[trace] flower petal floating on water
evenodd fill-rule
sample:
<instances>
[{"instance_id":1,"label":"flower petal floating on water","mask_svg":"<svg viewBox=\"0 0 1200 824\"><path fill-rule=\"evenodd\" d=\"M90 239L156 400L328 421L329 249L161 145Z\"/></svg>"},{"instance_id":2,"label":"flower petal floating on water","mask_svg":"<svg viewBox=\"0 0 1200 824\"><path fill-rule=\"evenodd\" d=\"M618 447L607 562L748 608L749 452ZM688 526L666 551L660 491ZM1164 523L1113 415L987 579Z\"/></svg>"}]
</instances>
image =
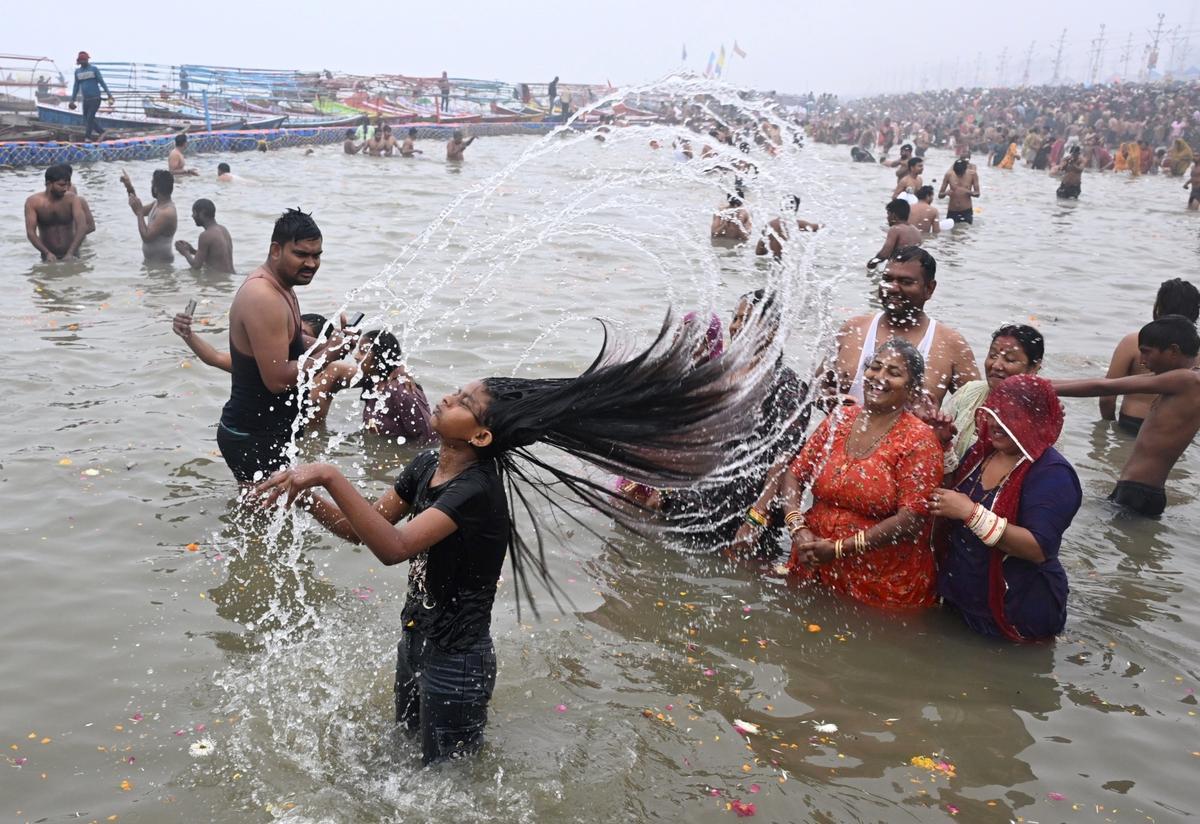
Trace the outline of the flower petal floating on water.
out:
<instances>
[{"instance_id":1,"label":"flower petal floating on water","mask_svg":"<svg viewBox=\"0 0 1200 824\"><path fill-rule=\"evenodd\" d=\"M702 673L707 677L711 677L715 675L715 670L710 668L706 668Z\"/></svg>"},{"instance_id":2,"label":"flower petal floating on water","mask_svg":"<svg viewBox=\"0 0 1200 824\"><path fill-rule=\"evenodd\" d=\"M567 705L560 703L555 707L555 711L559 713L567 713L568 709Z\"/></svg>"},{"instance_id":3,"label":"flower petal floating on water","mask_svg":"<svg viewBox=\"0 0 1200 824\"><path fill-rule=\"evenodd\" d=\"M189 747L189 754L195 758L202 758L210 756L213 752L215 748L214 744L210 739L204 738L192 743Z\"/></svg>"},{"instance_id":4,"label":"flower petal floating on water","mask_svg":"<svg viewBox=\"0 0 1200 824\"><path fill-rule=\"evenodd\" d=\"M759 793L761 790L761 786L755 783L750 785L749 790L750 793Z\"/></svg>"},{"instance_id":5,"label":"flower petal floating on water","mask_svg":"<svg viewBox=\"0 0 1200 824\"><path fill-rule=\"evenodd\" d=\"M743 735L755 735L760 734L760 728L755 724L750 722L746 722L739 719L735 719L732 724L736 730Z\"/></svg>"},{"instance_id":6,"label":"flower petal floating on water","mask_svg":"<svg viewBox=\"0 0 1200 824\"><path fill-rule=\"evenodd\" d=\"M195 552L199 551L200 547L198 543L193 542L186 545L185 548L188 552Z\"/></svg>"},{"instance_id":7,"label":"flower petal floating on water","mask_svg":"<svg viewBox=\"0 0 1200 824\"><path fill-rule=\"evenodd\" d=\"M121 782L119 786L122 791L127 792L131 791L133 788L133 784L127 779Z\"/></svg>"},{"instance_id":8,"label":"flower petal floating on water","mask_svg":"<svg viewBox=\"0 0 1200 824\"><path fill-rule=\"evenodd\" d=\"M956 815L961 811L958 807L952 804L947 804L946 810L952 815Z\"/></svg>"},{"instance_id":9,"label":"flower petal floating on water","mask_svg":"<svg viewBox=\"0 0 1200 824\"><path fill-rule=\"evenodd\" d=\"M82 474L88 476L97 476L101 473L98 469L92 468L88 468L83 471Z\"/></svg>"},{"instance_id":10,"label":"flower petal floating on water","mask_svg":"<svg viewBox=\"0 0 1200 824\"><path fill-rule=\"evenodd\" d=\"M743 802L739 800L734 800L730 806L733 811L739 817L753 817L756 813L756 808L754 803L750 802Z\"/></svg>"},{"instance_id":11,"label":"flower petal floating on water","mask_svg":"<svg viewBox=\"0 0 1200 824\"><path fill-rule=\"evenodd\" d=\"M63 466L68 466L73 463L72 459L68 458L63 458L58 461L58 465Z\"/></svg>"},{"instance_id":12,"label":"flower petal floating on water","mask_svg":"<svg viewBox=\"0 0 1200 824\"><path fill-rule=\"evenodd\" d=\"M811 633L817 633L821 631L820 625L813 623L807 625L807 630Z\"/></svg>"},{"instance_id":13,"label":"flower petal floating on water","mask_svg":"<svg viewBox=\"0 0 1200 824\"><path fill-rule=\"evenodd\" d=\"M1057 792L1051 792L1047 793L1047 799L1054 801L1062 801L1066 799L1066 797L1064 794Z\"/></svg>"},{"instance_id":14,"label":"flower petal floating on water","mask_svg":"<svg viewBox=\"0 0 1200 824\"><path fill-rule=\"evenodd\" d=\"M815 731L821 733L835 733L839 730L836 724L829 723L815 724Z\"/></svg>"}]
</instances>

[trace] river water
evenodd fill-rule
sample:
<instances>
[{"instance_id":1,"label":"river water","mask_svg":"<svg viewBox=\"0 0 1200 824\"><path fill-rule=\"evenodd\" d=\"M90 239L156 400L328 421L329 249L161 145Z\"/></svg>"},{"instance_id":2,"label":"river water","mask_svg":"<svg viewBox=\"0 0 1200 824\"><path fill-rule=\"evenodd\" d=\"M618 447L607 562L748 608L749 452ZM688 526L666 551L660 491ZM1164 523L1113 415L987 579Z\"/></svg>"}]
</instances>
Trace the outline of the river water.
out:
<instances>
[{"instance_id":1,"label":"river water","mask_svg":"<svg viewBox=\"0 0 1200 824\"><path fill-rule=\"evenodd\" d=\"M503 582L493 624L500 669L485 752L465 764L419 770L411 747L394 760L388 745L393 660L406 574L310 529L291 542L252 537L213 437L228 378L199 364L171 332L169 318L195 296L199 328L223 348L227 306L240 279L145 267L114 164L75 171L99 223L81 262L41 266L21 233L21 201L42 186L39 169L0 175L0 258L6 262L0 313L8 333L0 443L5 566L0 612L0 808L6 820L237 821L731 821L750 802L760 821L1177 821L1199 814L1196 684L1200 629L1196 453L1185 456L1172 475L1169 509L1160 523L1120 516L1103 501L1132 443L1098 418L1095 401L1070 401L1062 449L1080 471L1086 499L1061 549L1071 583L1070 620L1057 644L1018 648L975 637L945 613L886 614L785 585L722 561L636 540L593 517L613 547L581 532L551 546L551 566L571 602L517 618L510 582ZM443 164L440 145L416 161L342 156L339 148L229 156L240 183L217 185L214 155L193 158L204 176L179 182L180 237L195 238L186 210L195 197L212 197L244 273L265 259L272 220L285 206L311 208L325 233L324 265L299 298L305 311L331 312L378 272L393 273L351 297L350 306L399 325L411 367L434 400L466 380L488 374L570 374L586 366L601 342L593 314L613 318L645 340L672 301L680 310L716 306L727 320L737 296L771 275L747 248L712 247L706 233L717 190L637 139L550 138L481 138L460 167ZM1197 223L1176 180L1087 175L1079 203L1057 203L1051 178L1026 170L983 170L977 223L929 242L941 268L930 314L959 328L982 357L990 331L1005 321L1033 322L1047 335L1046 375L1102 374L1115 341L1147 320L1159 281L1196 270ZM788 359L811 370L830 324L870 306L872 283L862 266L880 245L891 171L849 163L847 148L810 145L778 173L806 197L800 215L828 226L806 242L803 273L812 301L789 315ZM307 456L326 451L369 492L381 492L413 450L359 435L355 398L337 400L330 431L300 445ZM492 180L513 159L556 141L569 141ZM748 200L760 225L778 200L754 192ZM155 163L126 164L143 194ZM572 193L607 180L607 193L584 204ZM932 151L927 175L939 177L952 158ZM758 735L740 736L733 720L758 725ZM391 265L408 243L410 261ZM204 739L212 754L189 754Z\"/></svg>"}]
</instances>

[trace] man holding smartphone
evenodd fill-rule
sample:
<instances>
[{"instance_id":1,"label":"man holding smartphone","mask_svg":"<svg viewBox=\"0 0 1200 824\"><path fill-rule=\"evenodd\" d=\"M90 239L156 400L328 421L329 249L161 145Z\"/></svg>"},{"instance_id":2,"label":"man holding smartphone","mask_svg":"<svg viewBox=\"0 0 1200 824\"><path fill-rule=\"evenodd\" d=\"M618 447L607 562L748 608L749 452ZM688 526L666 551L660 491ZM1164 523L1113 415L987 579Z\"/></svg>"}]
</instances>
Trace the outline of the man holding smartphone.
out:
<instances>
[{"instance_id":1,"label":"man holding smartphone","mask_svg":"<svg viewBox=\"0 0 1200 824\"><path fill-rule=\"evenodd\" d=\"M276 221L266 262L247 276L230 306L229 353L217 353L217 366L231 371L231 393L218 425L217 441L222 456L241 485L247 486L287 465L285 451L301 406L297 387L328 363L342 358L354 342L337 331L309 353L302 374L300 359L314 342L303 335L299 306L293 287L310 284L319 267L322 250L322 234L310 215L291 208ZM190 314L175 317L175 331L187 340L191 335Z\"/></svg>"}]
</instances>

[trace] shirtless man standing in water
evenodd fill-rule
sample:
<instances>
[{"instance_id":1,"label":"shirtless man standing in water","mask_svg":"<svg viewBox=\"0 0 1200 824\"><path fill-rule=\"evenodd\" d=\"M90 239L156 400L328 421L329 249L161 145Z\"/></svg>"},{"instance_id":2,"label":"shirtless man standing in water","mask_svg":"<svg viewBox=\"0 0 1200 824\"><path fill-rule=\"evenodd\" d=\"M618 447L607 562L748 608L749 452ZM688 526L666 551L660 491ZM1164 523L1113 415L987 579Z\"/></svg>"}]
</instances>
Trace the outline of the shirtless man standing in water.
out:
<instances>
[{"instance_id":1,"label":"shirtless man standing in water","mask_svg":"<svg viewBox=\"0 0 1200 824\"><path fill-rule=\"evenodd\" d=\"M752 226L750 213L744 206L741 198L737 195L732 193L727 196L726 205L713 215L710 227L711 238L718 239L730 240L740 243L749 239Z\"/></svg>"},{"instance_id":2,"label":"shirtless man standing in water","mask_svg":"<svg viewBox=\"0 0 1200 824\"><path fill-rule=\"evenodd\" d=\"M906 200L895 199L886 206L887 222L889 229L883 246L867 264L868 269L875 269L878 264L889 259L900 249L911 246L919 246L923 240L919 230L908 223L912 208Z\"/></svg>"},{"instance_id":3,"label":"shirtless man standing in water","mask_svg":"<svg viewBox=\"0 0 1200 824\"><path fill-rule=\"evenodd\" d=\"M137 218L139 234L142 240L145 262L174 263L173 240L177 227L177 211L171 197L174 185L174 176L169 170L155 170L152 176L151 192L154 202L146 207L137 196L127 175L123 174L121 178L129 194L129 205Z\"/></svg>"},{"instance_id":4,"label":"shirtless man standing in water","mask_svg":"<svg viewBox=\"0 0 1200 824\"><path fill-rule=\"evenodd\" d=\"M175 146L168 155L168 169L173 175L180 176L194 176L198 175L198 170L187 168L185 164L184 153L188 140L186 133L177 134L174 140Z\"/></svg>"},{"instance_id":5,"label":"shirtless man standing in water","mask_svg":"<svg viewBox=\"0 0 1200 824\"><path fill-rule=\"evenodd\" d=\"M1053 380L1058 395L1065 397L1088 397L1139 394L1157 395L1139 431L1133 450L1109 499L1119 505L1146 517L1156 517L1164 511L1166 504L1165 485L1170 471L1200 429L1200 372L1195 365L1200 349L1200 336L1193 321L1180 315L1164 315L1143 327L1137 335L1142 364L1153 374L1110 379Z\"/></svg>"},{"instance_id":6,"label":"shirtless man standing in water","mask_svg":"<svg viewBox=\"0 0 1200 824\"><path fill-rule=\"evenodd\" d=\"M449 161L462 161L464 150L476 140L475 135L464 141L462 130L456 129L453 133L452 138L447 142L446 151L446 159Z\"/></svg>"},{"instance_id":7,"label":"shirtless man standing in water","mask_svg":"<svg viewBox=\"0 0 1200 824\"><path fill-rule=\"evenodd\" d=\"M45 191L32 195L26 200L24 208L27 239L40 252L43 260L49 262L76 257L80 246L89 230L89 222L83 199L72 191L71 177L72 169L69 165L59 164L48 168L45 173Z\"/></svg>"},{"instance_id":8,"label":"shirtless man standing in water","mask_svg":"<svg viewBox=\"0 0 1200 824\"><path fill-rule=\"evenodd\" d=\"M957 223L973 224L973 198L980 197L980 189L977 171L969 162L968 158L960 157L945 175L938 195L938 199L950 198L947 210L947 217Z\"/></svg>"},{"instance_id":9,"label":"shirtless man standing in water","mask_svg":"<svg viewBox=\"0 0 1200 824\"><path fill-rule=\"evenodd\" d=\"M1179 278L1163 281L1158 291L1153 309L1152 318L1156 319L1166 315L1181 315L1196 323L1200 316L1200 293L1193 284ZM1117 415L1117 395L1103 395L1099 397L1099 407L1102 419L1116 420L1119 428L1136 437L1155 399L1155 395L1126 394L1121 397L1120 411ZM1114 350L1106 378L1111 379L1150 374L1150 370L1142 365L1137 332L1131 332L1120 341Z\"/></svg>"},{"instance_id":10,"label":"shirtless man standing in water","mask_svg":"<svg viewBox=\"0 0 1200 824\"><path fill-rule=\"evenodd\" d=\"M900 338L915 346L925 359L924 391L933 410L940 408L945 395L953 392L966 383L980 378L976 360L970 346L959 332L927 315L923 309L936 290L936 260L928 253L916 245L897 250L881 278L879 296L884 311L850 318L838 332L835 368L826 375L825 392L849 398L860 404L863 400L863 376L870 359L882 344L893 338Z\"/></svg>"},{"instance_id":11,"label":"shirtless man standing in water","mask_svg":"<svg viewBox=\"0 0 1200 824\"><path fill-rule=\"evenodd\" d=\"M211 200L202 198L195 201L192 208L192 216L195 224L203 229L195 248L186 240L176 240L175 249L186 258L192 269L206 269L212 273L230 274L234 273L231 235L226 228L218 224L215 219L215 206Z\"/></svg>"},{"instance_id":12,"label":"shirtless man standing in water","mask_svg":"<svg viewBox=\"0 0 1200 824\"><path fill-rule=\"evenodd\" d=\"M1187 210L1194 211L1200 209L1200 157L1192 164L1191 175L1189 181L1183 184L1183 188L1191 190L1187 204Z\"/></svg>"}]
</instances>

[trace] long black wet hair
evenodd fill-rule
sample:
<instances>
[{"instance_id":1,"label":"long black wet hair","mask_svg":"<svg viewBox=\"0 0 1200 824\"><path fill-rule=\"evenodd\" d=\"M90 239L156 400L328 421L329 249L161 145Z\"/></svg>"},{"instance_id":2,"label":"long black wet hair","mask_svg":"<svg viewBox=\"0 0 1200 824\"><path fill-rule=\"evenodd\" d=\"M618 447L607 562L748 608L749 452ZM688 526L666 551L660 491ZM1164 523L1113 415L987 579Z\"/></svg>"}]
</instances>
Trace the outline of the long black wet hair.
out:
<instances>
[{"instance_id":1,"label":"long black wet hair","mask_svg":"<svg viewBox=\"0 0 1200 824\"><path fill-rule=\"evenodd\" d=\"M604 339L599 355L580 376L569 378L490 377L482 380L491 400L480 422L492 432L491 443L476 450L480 458L495 460L507 489L510 523L510 555L519 610L522 593L536 613L528 578L529 565L553 597L556 589L546 567L542 526L532 505L533 494L546 500L554 512L591 531L565 505L573 500L606 514L640 535L643 526L621 503L639 506L595 480L555 464L532 451L535 444L543 444L603 470L652 487L687 487L721 472L727 462L726 447L750 430L773 377L770 359L761 358L759 337L778 324L776 302L761 303L736 341L719 358L697 365L693 358L703 328L678 333L670 312L651 346L625 359L602 320ZM528 513L536 541L536 553L516 527L518 505Z\"/></svg>"}]
</instances>

